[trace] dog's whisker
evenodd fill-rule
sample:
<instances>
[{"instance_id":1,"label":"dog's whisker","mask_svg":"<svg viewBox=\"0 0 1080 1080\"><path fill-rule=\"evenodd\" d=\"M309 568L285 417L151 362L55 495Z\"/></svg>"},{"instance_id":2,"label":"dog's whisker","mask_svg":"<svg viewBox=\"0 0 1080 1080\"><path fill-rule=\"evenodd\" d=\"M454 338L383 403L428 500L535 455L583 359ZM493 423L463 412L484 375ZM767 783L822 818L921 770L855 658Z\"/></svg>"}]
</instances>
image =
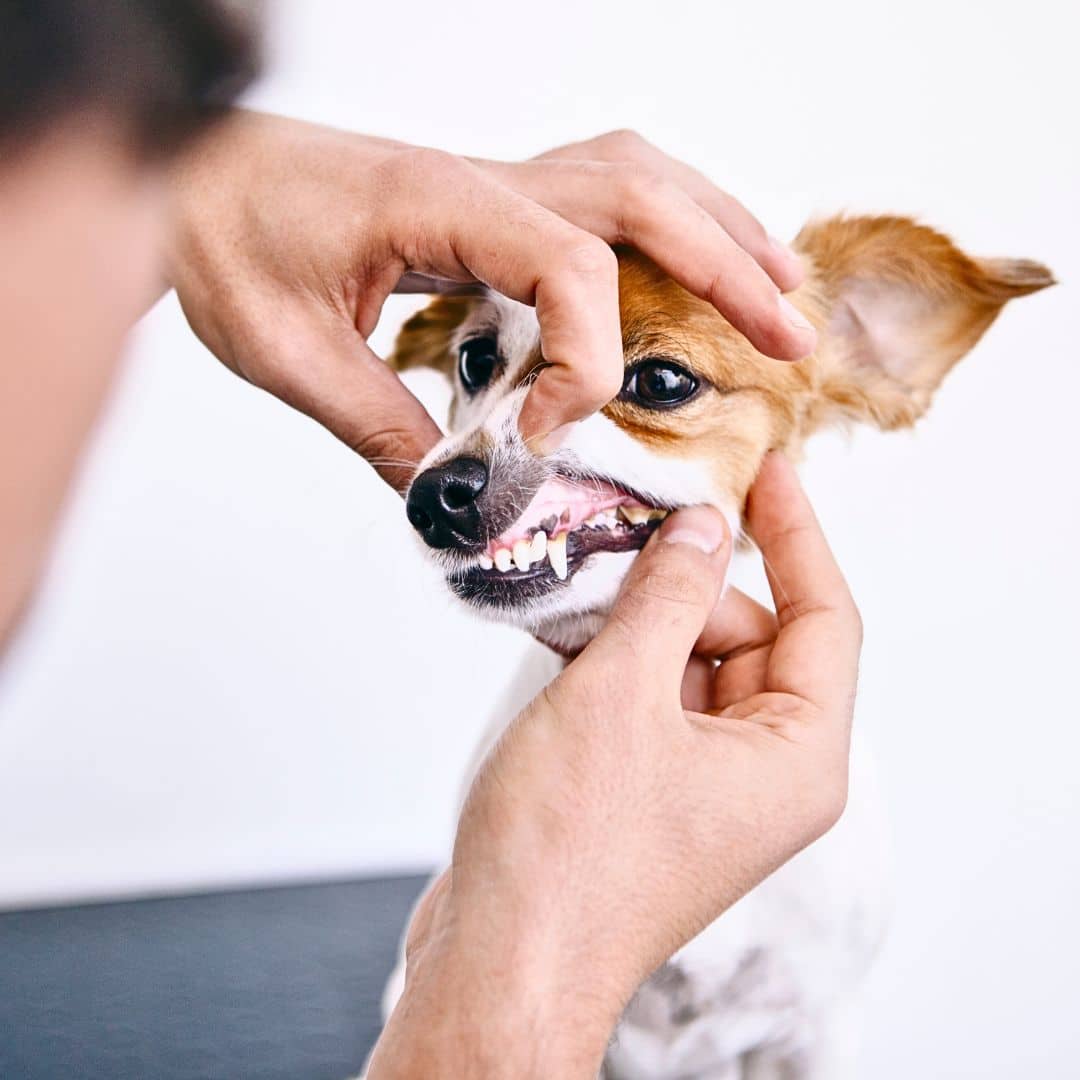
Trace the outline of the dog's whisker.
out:
<instances>
[{"instance_id":1,"label":"dog's whisker","mask_svg":"<svg viewBox=\"0 0 1080 1080\"><path fill-rule=\"evenodd\" d=\"M395 466L406 467L414 469L418 467L420 460L387 457L366 458L368 463L374 467L387 466Z\"/></svg>"}]
</instances>

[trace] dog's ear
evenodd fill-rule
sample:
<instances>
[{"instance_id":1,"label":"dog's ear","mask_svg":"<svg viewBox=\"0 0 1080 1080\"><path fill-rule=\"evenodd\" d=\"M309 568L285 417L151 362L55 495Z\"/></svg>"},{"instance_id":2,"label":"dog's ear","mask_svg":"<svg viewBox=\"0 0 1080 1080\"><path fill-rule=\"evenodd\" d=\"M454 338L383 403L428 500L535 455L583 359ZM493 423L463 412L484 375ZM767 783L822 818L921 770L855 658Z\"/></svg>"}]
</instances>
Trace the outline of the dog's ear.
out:
<instances>
[{"instance_id":1,"label":"dog's ear","mask_svg":"<svg viewBox=\"0 0 1080 1080\"><path fill-rule=\"evenodd\" d=\"M823 413L838 409L849 417L871 421L886 429L909 425L922 415L946 373L976 343L1007 301L1053 284L1052 273L1039 263L1023 260L969 258L942 234L901 217L838 217L807 225L796 239L794 247L813 262L809 288L819 290L827 319L821 346Z\"/></svg>"},{"instance_id":2,"label":"dog's ear","mask_svg":"<svg viewBox=\"0 0 1080 1080\"><path fill-rule=\"evenodd\" d=\"M454 332L466 317L476 301L475 297L467 295L451 295L439 297L409 318L400 329L392 352L387 361L398 371L419 367L431 367L452 378L456 361L451 349Z\"/></svg>"}]
</instances>

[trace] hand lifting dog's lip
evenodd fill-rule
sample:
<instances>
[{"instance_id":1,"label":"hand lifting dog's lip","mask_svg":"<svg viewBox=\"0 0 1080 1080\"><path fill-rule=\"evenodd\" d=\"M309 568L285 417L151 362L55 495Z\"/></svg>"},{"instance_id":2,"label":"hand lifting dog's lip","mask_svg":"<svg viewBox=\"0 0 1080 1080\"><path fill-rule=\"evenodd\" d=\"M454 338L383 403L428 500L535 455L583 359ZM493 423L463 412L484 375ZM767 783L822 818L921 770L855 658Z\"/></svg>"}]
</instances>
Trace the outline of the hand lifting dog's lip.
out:
<instances>
[{"instance_id":1,"label":"hand lifting dog's lip","mask_svg":"<svg viewBox=\"0 0 1080 1080\"><path fill-rule=\"evenodd\" d=\"M910 426L923 414L946 373L975 344L1009 299L1035 292L1054 281L1043 265L1023 260L970 258L939 233L901 217L839 217L806 226L793 245L805 263L806 281L790 299L819 332L815 355L794 364L777 361L758 353L713 307L689 294L638 253L619 251L621 318L626 372L621 393L599 413L576 425L556 453L539 458L521 441L516 421L531 381L544 366L534 310L489 292L440 297L404 325L391 360L400 370L424 364L444 371L455 382L449 434L423 461L407 495L407 515L458 597L487 616L522 626L569 650L580 648L602 624L633 558L668 511L702 502L721 509L736 534L748 492L764 454L775 448L797 457L807 436L823 428L861 420L888 430Z\"/></svg>"}]
</instances>

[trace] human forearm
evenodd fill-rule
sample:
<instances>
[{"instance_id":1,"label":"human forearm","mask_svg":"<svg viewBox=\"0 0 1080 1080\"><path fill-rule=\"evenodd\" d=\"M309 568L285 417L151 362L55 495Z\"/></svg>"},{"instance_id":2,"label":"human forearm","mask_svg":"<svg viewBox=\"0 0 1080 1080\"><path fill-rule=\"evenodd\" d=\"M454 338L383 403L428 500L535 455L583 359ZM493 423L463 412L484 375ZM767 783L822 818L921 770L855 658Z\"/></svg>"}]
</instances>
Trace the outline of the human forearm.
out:
<instances>
[{"instance_id":1,"label":"human forearm","mask_svg":"<svg viewBox=\"0 0 1080 1080\"><path fill-rule=\"evenodd\" d=\"M367 1072L368 1080L403 1080L422 1077L426 1080L460 1080L464 1077L503 1080L595 1079L623 1002L619 994L608 989L594 968L584 966L571 943L552 939L550 930L539 923L510 935L490 924L470 931L454 916L440 912L434 919L440 925L449 920L449 929L434 929L410 950L407 985L384 1031Z\"/></svg>"}]
</instances>

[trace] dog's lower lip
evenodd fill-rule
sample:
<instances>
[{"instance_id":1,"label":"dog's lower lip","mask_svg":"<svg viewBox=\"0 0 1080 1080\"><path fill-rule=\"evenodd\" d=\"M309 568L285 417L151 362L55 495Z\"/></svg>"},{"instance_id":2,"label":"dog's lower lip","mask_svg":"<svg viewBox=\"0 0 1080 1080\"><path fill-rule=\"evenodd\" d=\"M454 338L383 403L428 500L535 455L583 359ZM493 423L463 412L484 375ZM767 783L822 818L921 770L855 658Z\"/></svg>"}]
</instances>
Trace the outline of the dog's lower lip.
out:
<instances>
[{"instance_id":1,"label":"dog's lower lip","mask_svg":"<svg viewBox=\"0 0 1080 1080\"><path fill-rule=\"evenodd\" d=\"M640 550L661 521L654 520L616 531L601 529L578 529L567 535L567 577L561 580L547 561L527 570L512 568L504 572L494 569L487 570L476 566L449 576L448 583L462 599L483 606L508 608L547 595L553 590L568 584L590 556L597 554L626 552Z\"/></svg>"}]
</instances>

